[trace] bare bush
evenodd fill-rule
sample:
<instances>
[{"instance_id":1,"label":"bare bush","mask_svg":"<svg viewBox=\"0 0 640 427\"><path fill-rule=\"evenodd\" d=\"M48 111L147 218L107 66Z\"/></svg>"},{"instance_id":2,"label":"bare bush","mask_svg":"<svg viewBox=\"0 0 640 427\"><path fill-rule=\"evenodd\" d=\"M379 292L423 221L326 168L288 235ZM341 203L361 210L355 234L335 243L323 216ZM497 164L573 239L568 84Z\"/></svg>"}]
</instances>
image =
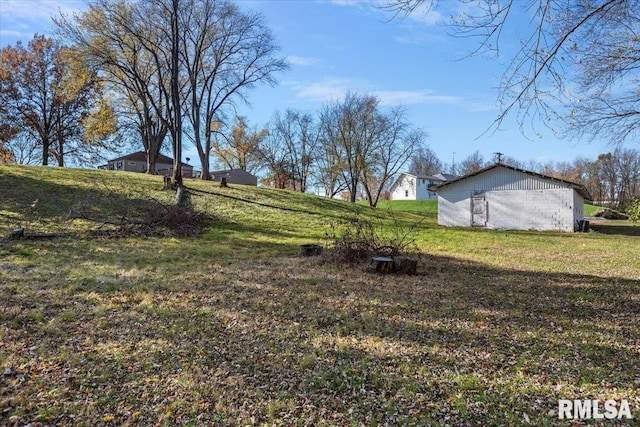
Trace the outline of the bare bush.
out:
<instances>
[{"instance_id":1,"label":"bare bush","mask_svg":"<svg viewBox=\"0 0 640 427\"><path fill-rule=\"evenodd\" d=\"M413 223L408 223L397 218L390 210L391 225L385 225L381 222L377 224L363 217L357 212L348 219L331 224L329 229L325 234L328 241L327 246L327 255L332 261L344 263L356 263L369 259L373 256L383 256L392 257L414 253L418 253L419 249L415 243L415 236L422 219Z\"/></svg>"}]
</instances>

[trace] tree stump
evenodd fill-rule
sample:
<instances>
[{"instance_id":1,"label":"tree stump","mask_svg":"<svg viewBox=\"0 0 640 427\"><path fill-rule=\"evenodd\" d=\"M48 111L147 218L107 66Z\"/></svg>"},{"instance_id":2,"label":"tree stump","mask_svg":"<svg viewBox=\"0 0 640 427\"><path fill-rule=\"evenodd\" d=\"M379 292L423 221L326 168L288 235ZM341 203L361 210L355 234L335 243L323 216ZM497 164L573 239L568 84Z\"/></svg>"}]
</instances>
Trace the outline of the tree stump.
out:
<instances>
[{"instance_id":1,"label":"tree stump","mask_svg":"<svg viewBox=\"0 0 640 427\"><path fill-rule=\"evenodd\" d=\"M301 252L303 256L313 256L320 255L322 252L322 246L315 244L304 244L302 245L301 246Z\"/></svg>"},{"instance_id":2,"label":"tree stump","mask_svg":"<svg viewBox=\"0 0 640 427\"><path fill-rule=\"evenodd\" d=\"M17 228L13 230L12 231L10 235L10 240L19 240L24 238L25 237L24 228Z\"/></svg>"},{"instance_id":3,"label":"tree stump","mask_svg":"<svg viewBox=\"0 0 640 427\"><path fill-rule=\"evenodd\" d=\"M169 176L164 176L164 183L163 190L168 190L172 188L171 181L171 177Z\"/></svg>"},{"instance_id":4,"label":"tree stump","mask_svg":"<svg viewBox=\"0 0 640 427\"><path fill-rule=\"evenodd\" d=\"M228 187L227 180L227 178L225 177L221 177L220 183L220 187Z\"/></svg>"},{"instance_id":5,"label":"tree stump","mask_svg":"<svg viewBox=\"0 0 640 427\"><path fill-rule=\"evenodd\" d=\"M386 274L394 272L394 261L392 258L375 256L371 258L375 268L375 271L379 273Z\"/></svg>"},{"instance_id":6,"label":"tree stump","mask_svg":"<svg viewBox=\"0 0 640 427\"><path fill-rule=\"evenodd\" d=\"M398 256L393 258L395 271L402 273L409 274L413 275L417 273L417 260L404 256Z\"/></svg>"}]
</instances>

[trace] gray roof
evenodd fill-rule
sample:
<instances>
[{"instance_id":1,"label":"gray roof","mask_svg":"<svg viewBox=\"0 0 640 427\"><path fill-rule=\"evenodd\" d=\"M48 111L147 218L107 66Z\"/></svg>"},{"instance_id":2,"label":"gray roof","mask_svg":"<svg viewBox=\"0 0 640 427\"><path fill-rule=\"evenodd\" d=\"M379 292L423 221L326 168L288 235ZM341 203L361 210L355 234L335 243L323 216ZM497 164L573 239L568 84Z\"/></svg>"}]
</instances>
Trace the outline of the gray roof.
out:
<instances>
[{"instance_id":1,"label":"gray roof","mask_svg":"<svg viewBox=\"0 0 640 427\"><path fill-rule=\"evenodd\" d=\"M131 161L137 161L146 162L146 153L143 151L138 151L133 153L122 156L114 159L108 160L109 162L116 161L126 160ZM159 154L157 160L156 158L156 163L161 164L173 164L173 160L172 158L162 154ZM181 162L182 165L192 166L184 162Z\"/></svg>"},{"instance_id":2,"label":"gray roof","mask_svg":"<svg viewBox=\"0 0 640 427\"><path fill-rule=\"evenodd\" d=\"M436 192L440 189L455 183L483 173L490 170L500 167L520 172L532 176L552 181L563 183L573 188L587 200L592 200L592 198L585 186L581 184L566 180L534 172L508 165L495 163L495 164L484 168L472 173L446 181L440 184L432 186L429 189Z\"/></svg>"}]
</instances>

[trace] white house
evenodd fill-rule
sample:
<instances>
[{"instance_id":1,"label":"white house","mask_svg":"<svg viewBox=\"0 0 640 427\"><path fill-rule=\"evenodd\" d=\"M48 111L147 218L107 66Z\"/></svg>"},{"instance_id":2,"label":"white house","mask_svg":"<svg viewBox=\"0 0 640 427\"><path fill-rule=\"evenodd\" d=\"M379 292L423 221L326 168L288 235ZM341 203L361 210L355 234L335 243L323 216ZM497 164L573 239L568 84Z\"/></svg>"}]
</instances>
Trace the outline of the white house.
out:
<instances>
[{"instance_id":1,"label":"white house","mask_svg":"<svg viewBox=\"0 0 640 427\"><path fill-rule=\"evenodd\" d=\"M391 200L423 200L436 199L438 195L434 192L429 190L429 187L443 183L449 179L453 179L454 175L442 174L437 174L432 176L424 175L415 175L403 171L392 184L389 191Z\"/></svg>"},{"instance_id":2,"label":"white house","mask_svg":"<svg viewBox=\"0 0 640 427\"><path fill-rule=\"evenodd\" d=\"M502 164L495 164L477 172L442 183L432 188L438 195L438 224L446 226L469 226L493 229L575 231L579 221L584 219L584 200L592 200L587 189L582 185Z\"/></svg>"}]
</instances>

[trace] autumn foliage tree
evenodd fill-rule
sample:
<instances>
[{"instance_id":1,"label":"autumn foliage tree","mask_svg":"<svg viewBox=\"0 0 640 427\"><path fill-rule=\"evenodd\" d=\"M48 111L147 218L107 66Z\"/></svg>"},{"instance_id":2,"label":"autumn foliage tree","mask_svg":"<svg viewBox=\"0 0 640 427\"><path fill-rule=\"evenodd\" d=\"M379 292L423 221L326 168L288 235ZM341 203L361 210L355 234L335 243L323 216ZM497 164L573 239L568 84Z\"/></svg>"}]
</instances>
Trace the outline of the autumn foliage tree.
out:
<instances>
[{"instance_id":1,"label":"autumn foliage tree","mask_svg":"<svg viewBox=\"0 0 640 427\"><path fill-rule=\"evenodd\" d=\"M212 150L213 153L225 167L232 169L240 169L249 172L254 172L261 166L260 145L269 133L264 129L258 130L257 126L252 128L249 127L246 117L242 116L236 116L234 120L228 137L224 132L219 131L213 143Z\"/></svg>"},{"instance_id":2,"label":"autumn foliage tree","mask_svg":"<svg viewBox=\"0 0 640 427\"><path fill-rule=\"evenodd\" d=\"M146 27L148 19L140 19L141 11L130 3L122 1L98 0L91 4L88 10L72 17L62 16L55 19L60 32L72 42L74 51L83 58L91 68L99 71L107 83L117 102L119 125L137 137L144 147L147 164L147 173L155 173L155 165L169 130L167 119L171 105L166 92L162 88L165 83L152 58L152 46L145 40L154 38L150 35L151 27Z\"/></svg>"},{"instance_id":3,"label":"autumn foliage tree","mask_svg":"<svg viewBox=\"0 0 640 427\"><path fill-rule=\"evenodd\" d=\"M110 135L115 131L115 123L110 107L103 96L101 84L96 74L87 69L67 48L45 36L35 35L25 48L20 41L14 46L7 46L0 51L0 104L4 105L0 112L0 119L4 123L1 138L10 145L14 138L40 148L42 165L48 165L50 158L54 158L58 166L64 166L68 157L82 162L110 144Z\"/></svg>"},{"instance_id":4,"label":"autumn foliage tree","mask_svg":"<svg viewBox=\"0 0 640 427\"><path fill-rule=\"evenodd\" d=\"M15 163L15 157L10 149L6 148L4 142L0 142L0 164L10 164Z\"/></svg>"}]
</instances>

